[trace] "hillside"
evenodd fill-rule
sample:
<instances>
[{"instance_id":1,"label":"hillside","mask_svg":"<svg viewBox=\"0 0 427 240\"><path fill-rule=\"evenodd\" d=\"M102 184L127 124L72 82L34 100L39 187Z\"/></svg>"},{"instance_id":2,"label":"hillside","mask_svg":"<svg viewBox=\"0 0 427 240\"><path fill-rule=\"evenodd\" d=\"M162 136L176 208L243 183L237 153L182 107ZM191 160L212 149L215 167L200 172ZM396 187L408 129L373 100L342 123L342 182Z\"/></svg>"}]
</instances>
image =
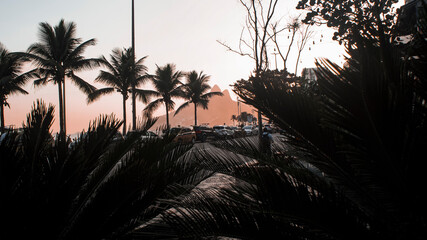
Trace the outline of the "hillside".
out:
<instances>
[{"instance_id":1,"label":"hillside","mask_svg":"<svg viewBox=\"0 0 427 240\"><path fill-rule=\"evenodd\" d=\"M200 108L197 109L198 124L206 124L210 126L218 125L223 124L231 125L234 123L231 119L232 115L238 115L237 110L237 102L231 99L228 89L221 92L225 95L221 96L214 96L210 101L207 110ZM178 114L174 117L175 110L169 113L171 127L180 125L181 126L190 126L194 125L194 106L192 103L190 106L184 109ZM166 119L165 115L162 115L157 122L152 129L155 129L166 124ZM245 104L241 104L241 112L245 112L252 113L253 108ZM216 85L212 87L211 91L220 91L222 90Z\"/></svg>"}]
</instances>

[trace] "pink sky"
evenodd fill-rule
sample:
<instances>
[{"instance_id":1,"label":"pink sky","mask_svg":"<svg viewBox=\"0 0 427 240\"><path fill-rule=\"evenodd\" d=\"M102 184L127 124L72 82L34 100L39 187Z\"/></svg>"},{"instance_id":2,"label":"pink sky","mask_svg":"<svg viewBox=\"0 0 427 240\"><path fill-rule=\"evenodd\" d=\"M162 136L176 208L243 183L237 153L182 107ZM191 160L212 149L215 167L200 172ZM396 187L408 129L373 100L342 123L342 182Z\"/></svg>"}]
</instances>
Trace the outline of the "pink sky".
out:
<instances>
[{"instance_id":1,"label":"pink sky","mask_svg":"<svg viewBox=\"0 0 427 240\"><path fill-rule=\"evenodd\" d=\"M217 84L221 89L230 89L229 85L242 78L247 78L253 68L253 62L249 59L228 51L215 40L223 41L233 47L237 47L245 17L245 10L237 0L135 0L136 28L136 54L138 58L148 55L146 63L149 73L154 73L156 64L162 66L168 63L175 63L178 69L184 71L202 71L211 76L211 85ZM96 38L98 42L96 46L88 48L84 55L88 57L109 56L113 48L130 47L131 25L131 1L117 0L77 0L73 1L59 0L2 0L0 4L2 11L0 18L0 40L9 51L25 51L31 43L37 42L38 24L46 21L52 26L57 25L61 18L77 23L77 36L85 40ZM118 118L122 118L121 97L118 93L106 96L87 106L85 97L71 82L67 80L67 132L71 134L86 129L90 121L102 114L115 113ZM46 103L58 104L58 91L56 85L49 85L35 89L31 81L25 88L30 94L13 96L9 98L10 109L5 109L5 125L21 126L34 101L42 98ZM342 64L343 48L331 40L332 31L322 28L316 29L315 44L310 45L311 51L305 50L302 57L299 72L305 67L314 67L314 58L325 57ZM295 9L297 0L282 0L275 15L286 20L301 13ZM104 87L93 82L99 71L98 69L76 74L97 87ZM138 116L140 116L145 104L137 103ZM294 69L295 62L293 52L288 67ZM128 124L131 116L131 106L128 100ZM58 131L59 119L54 122L53 130ZM322 44L317 40L323 35ZM163 109L159 109L158 113L163 114ZM286 32L281 37L286 40ZM60 111L56 107L56 115ZM277 65L281 66L279 58ZM286 46L285 40L282 46ZM271 59L274 65L273 55Z\"/></svg>"}]
</instances>

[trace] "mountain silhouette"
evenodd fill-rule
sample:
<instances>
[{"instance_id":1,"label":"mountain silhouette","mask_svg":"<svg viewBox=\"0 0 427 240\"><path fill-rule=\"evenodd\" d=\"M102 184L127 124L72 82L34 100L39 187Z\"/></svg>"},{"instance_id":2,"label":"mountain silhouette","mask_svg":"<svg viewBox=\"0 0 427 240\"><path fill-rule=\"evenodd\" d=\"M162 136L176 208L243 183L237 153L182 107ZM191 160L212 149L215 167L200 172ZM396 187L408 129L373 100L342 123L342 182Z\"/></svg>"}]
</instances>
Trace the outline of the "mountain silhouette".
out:
<instances>
[{"instance_id":1,"label":"mountain silhouette","mask_svg":"<svg viewBox=\"0 0 427 240\"><path fill-rule=\"evenodd\" d=\"M238 115L237 108L237 102L232 99L228 90L226 88L223 92L222 90L223 96L215 96L211 98L208 104L208 109L204 109L200 107L197 108L197 121L198 125L208 125L210 126L226 124L227 125L234 125L231 119L232 115ZM171 127L178 126L190 126L194 125L194 104L190 104L188 107L182 110L174 117L175 111L169 112L169 121ZM161 115L156 123L152 128L153 130L166 125L166 119L165 115ZM240 103L240 111L255 115L257 114L252 112L252 107L246 104ZM211 92L221 92L221 89L216 84L211 88ZM237 125L237 121L234 124Z\"/></svg>"}]
</instances>

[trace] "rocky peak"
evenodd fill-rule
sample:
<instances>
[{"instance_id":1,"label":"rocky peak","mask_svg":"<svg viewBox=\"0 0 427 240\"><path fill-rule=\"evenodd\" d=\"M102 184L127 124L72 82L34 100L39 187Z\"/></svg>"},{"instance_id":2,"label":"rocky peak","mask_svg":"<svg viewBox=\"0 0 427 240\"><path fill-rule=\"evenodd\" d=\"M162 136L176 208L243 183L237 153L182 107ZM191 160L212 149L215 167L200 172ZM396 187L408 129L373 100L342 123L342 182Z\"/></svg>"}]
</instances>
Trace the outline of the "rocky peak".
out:
<instances>
[{"instance_id":1,"label":"rocky peak","mask_svg":"<svg viewBox=\"0 0 427 240\"><path fill-rule=\"evenodd\" d=\"M221 90L218 85L214 85L211 89L211 92L221 92Z\"/></svg>"}]
</instances>

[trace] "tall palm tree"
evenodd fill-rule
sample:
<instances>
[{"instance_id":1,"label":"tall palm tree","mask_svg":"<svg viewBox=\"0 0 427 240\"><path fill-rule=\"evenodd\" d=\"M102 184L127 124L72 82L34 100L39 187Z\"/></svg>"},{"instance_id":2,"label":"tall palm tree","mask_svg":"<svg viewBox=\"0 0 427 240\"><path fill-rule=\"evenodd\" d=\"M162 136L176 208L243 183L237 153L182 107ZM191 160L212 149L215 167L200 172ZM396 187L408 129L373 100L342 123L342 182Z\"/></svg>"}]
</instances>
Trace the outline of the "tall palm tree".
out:
<instances>
[{"instance_id":1,"label":"tall palm tree","mask_svg":"<svg viewBox=\"0 0 427 240\"><path fill-rule=\"evenodd\" d=\"M36 69L38 73L38 77L34 82L34 86L40 86L51 82L58 85L59 105L60 134L65 140L66 130L66 115L65 92L65 77L69 78L78 86L80 90L87 94L93 92L95 88L91 85L76 75L75 72L87 69L91 69L99 65L99 59L89 58L84 58L82 55L86 48L95 44L97 40L93 39L82 42L80 38L76 38L76 26L74 22L67 23L62 19L57 26L53 27L46 22L40 23L39 30L39 42L32 44L25 55L36 65Z\"/></svg>"},{"instance_id":2,"label":"tall palm tree","mask_svg":"<svg viewBox=\"0 0 427 240\"><path fill-rule=\"evenodd\" d=\"M178 114L181 110L188 106L192 103L194 104L194 125L197 125L197 107L201 106L204 109L208 109L209 99L215 96L223 96L222 92L207 92L212 88L208 83L210 76L205 75L202 71L199 74L195 71L191 71L190 73L186 74L187 80L186 84L184 84L182 89L183 91L183 98L188 100L179 107L176 111L174 115Z\"/></svg>"},{"instance_id":3,"label":"tall palm tree","mask_svg":"<svg viewBox=\"0 0 427 240\"><path fill-rule=\"evenodd\" d=\"M136 62L134 67L132 66L134 62L132 48L122 50L118 49L113 50L109 62L103 55L101 58L101 64L107 68L107 71L101 70L99 76L94 80L97 82L101 82L111 87L98 89L88 95L88 103L92 102L100 98L101 96L109 94L115 91L115 90L121 94L123 98L123 135L126 134L126 101L133 89L132 81L135 79L136 87L142 83L148 78L144 75L147 69L143 64L146 56L140 59ZM149 90L135 89L135 95L145 103L148 101L148 96L152 91Z\"/></svg>"},{"instance_id":4,"label":"tall palm tree","mask_svg":"<svg viewBox=\"0 0 427 240\"><path fill-rule=\"evenodd\" d=\"M4 129L5 125L4 112L4 106L10 107L7 101L9 95L18 93L25 94L29 93L22 88L30 76L31 76L32 72L28 72L23 74L20 74L22 67L22 65L25 60L21 57L10 52L0 43L0 116L0 131Z\"/></svg>"},{"instance_id":5,"label":"tall palm tree","mask_svg":"<svg viewBox=\"0 0 427 240\"><path fill-rule=\"evenodd\" d=\"M169 120L169 111L174 110L175 103L172 98L177 97L182 97L183 94L182 89L182 83L180 80L183 75L181 72L176 70L176 66L173 64L168 64L163 67L157 66L156 70L155 75L151 76L151 80L155 89L155 93L152 95L158 97L157 99L151 102L145 107L144 111L146 115L150 115L162 104L164 104L166 109L166 124L167 129L170 129Z\"/></svg>"}]
</instances>

